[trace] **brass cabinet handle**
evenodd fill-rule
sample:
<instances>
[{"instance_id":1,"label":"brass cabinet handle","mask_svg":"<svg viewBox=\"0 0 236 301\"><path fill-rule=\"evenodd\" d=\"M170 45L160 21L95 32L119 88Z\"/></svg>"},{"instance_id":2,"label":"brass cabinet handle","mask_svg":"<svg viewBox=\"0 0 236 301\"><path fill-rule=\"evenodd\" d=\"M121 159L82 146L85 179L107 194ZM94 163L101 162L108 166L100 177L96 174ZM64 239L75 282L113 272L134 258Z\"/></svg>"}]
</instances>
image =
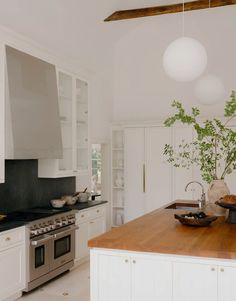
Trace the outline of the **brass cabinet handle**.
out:
<instances>
[{"instance_id":1,"label":"brass cabinet handle","mask_svg":"<svg viewBox=\"0 0 236 301\"><path fill-rule=\"evenodd\" d=\"M211 271L215 271L215 268L211 268Z\"/></svg>"},{"instance_id":2,"label":"brass cabinet handle","mask_svg":"<svg viewBox=\"0 0 236 301\"><path fill-rule=\"evenodd\" d=\"M143 164L143 191L145 194L146 190L146 181L145 168L145 164Z\"/></svg>"},{"instance_id":3,"label":"brass cabinet handle","mask_svg":"<svg viewBox=\"0 0 236 301\"><path fill-rule=\"evenodd\" d=\"M136 260L133 260L133 263L136 264Z\"/></svg>"},{"instance_id":4,"label":"brass cabinet handle","mask_svg":"<svg viewBox=\"0 0 236 301\"><path fill-rule=\"evenodd\" d=\"M82 219L84 216L85 215L81 215Z\"/></svg>"},{"instance_id":5,"label":"brass cabinet handle","mask_svg":"<svg viewBox=\"0 0 236 301\"><path fill-rule=\"evenodd\" d=\"M128 263L128 259L126 259L125 262Z\"/></svg>"},{"instance_id":6,"label":"brass cabinet handle","mask_svg":"<svg viewBox=\"0 0 236 301\"><path fill-rule=\"evenodd\" d=\"M6 237L5 240L6 241L10 241L12 239L10 237Z\"/></svg>"},{"instance_id":7,"label":"brass cabinet handle","mask_svg":"<svg viewBox=\"0 0 236 301\"><path fill-rule=\"evenodd\" d=\"M221 268L220 271L223 272L224 272L224 268Z\"/></svg>"},{"instance_id":8,"label":"brass cabinet handle","mask_svg":"<svg viewBox=\"0 0 236 301\"><path fill-rule=\"evenodd\" d=\"M97 213L99 213L99 210L97 210Z\"/></svg>"}]
</instances>

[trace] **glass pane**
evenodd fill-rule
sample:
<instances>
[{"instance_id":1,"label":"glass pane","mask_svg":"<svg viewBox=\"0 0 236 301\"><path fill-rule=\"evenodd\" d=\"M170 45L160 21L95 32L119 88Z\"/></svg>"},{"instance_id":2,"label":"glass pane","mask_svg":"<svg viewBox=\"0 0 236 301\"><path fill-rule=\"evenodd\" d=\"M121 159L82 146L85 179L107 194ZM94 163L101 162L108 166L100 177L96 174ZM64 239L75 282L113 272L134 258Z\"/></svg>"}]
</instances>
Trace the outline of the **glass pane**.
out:
<instances>
[{"instance_id":1,"label":"glass pane","mask_svg":"<svg viewBox=\"0 0 236 301\"><path fill-rule=\"evenodd\" d=\"M35 248L35 268L37 268L43 265L44 265L45 261L45 246L42 246Z\"/></svg>"},{"instance_id":2,"label":"glass pane","mask_svg":"<svg viewBox=\"0 0 236 301\"><path fill-rule=\"evenodd\" d=\"M88 86L87 82L84 81L79 79L76 79L76 110L77 132L77 169L80 170L84 170L88 169L88 113L89 115L88 108Z\"/></svg>"},{"instance_id":3,"label":"glass pane","mask_svg":"<svg viewBox=\"0 0 236 301\"><path fill-rule=\"evenodd\" d=\"M72 170L72 100L73 82L73 78L69 75L59 72L58 84L59 88L59 106L61 125L62 132L63 152L63 159L59 159L59 170Z\"/></svg>"},{"instance_id":4,"label":"glass pane","mask_svg":"<svg viewBox=\"0 0 236 301\"><path fill-rule=\"evenodd\" d=\"M58 258L70 252L71 250L71 236L69 235L67 236L62 238L55 241L54 242L54 259Z\"/></svg>"}]
</instances>

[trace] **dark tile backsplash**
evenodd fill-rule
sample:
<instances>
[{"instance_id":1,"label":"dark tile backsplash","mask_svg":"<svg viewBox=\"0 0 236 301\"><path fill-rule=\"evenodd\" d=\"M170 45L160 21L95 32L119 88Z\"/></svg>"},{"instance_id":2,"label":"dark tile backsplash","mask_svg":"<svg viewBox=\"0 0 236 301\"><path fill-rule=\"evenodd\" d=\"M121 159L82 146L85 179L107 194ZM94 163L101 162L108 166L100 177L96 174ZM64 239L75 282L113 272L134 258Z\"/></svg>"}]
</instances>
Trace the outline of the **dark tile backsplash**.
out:
<instances>
[{"instance_id":1,"label":"dark tile backsplash","mask_svg":"<svg viewBox=\"0 0 236 301\"><path fill-rule=\"evenodd\" d=\"M50 200L67 194L71 194L75 192L75 177L71 177L54 179L46 179L38 178L38 160L5 160L5 183L0 184L0 210L5 212L38 206L47 206Z\"/></svg>"}]
</instances>

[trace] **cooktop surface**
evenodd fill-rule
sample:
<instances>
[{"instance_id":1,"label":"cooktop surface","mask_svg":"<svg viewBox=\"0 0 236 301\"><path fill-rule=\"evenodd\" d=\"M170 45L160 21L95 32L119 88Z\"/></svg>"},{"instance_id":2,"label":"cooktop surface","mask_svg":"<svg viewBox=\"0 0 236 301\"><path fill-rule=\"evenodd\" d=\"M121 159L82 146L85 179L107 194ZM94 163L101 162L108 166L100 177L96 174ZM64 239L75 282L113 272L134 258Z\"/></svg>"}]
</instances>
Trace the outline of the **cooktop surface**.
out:
<instances>
[{"instance_id":1,"label":"cooktop surface","mask_svg":"<svg viewBox=\"0 0 236 301\"><path fill-rule=\"evenodd\" d=\"M38 207L36 208L25 209L8 213L6 219L5 217L5 221L21 221L28 222L43 218L49 217L53 215L58 214L72 210L69 208L63 208L57 209L49 207Z\"/></svg>"}]
</instances>

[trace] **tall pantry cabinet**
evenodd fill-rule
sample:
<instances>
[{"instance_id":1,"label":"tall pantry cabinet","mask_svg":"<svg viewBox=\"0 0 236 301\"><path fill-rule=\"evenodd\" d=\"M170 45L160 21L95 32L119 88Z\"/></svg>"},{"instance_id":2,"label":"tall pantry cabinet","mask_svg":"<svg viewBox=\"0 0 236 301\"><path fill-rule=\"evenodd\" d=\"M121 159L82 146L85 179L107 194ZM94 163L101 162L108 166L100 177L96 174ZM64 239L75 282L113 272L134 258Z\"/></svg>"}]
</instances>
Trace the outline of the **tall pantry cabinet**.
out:
<instances>
[{"instance_id":1,"label":"tall pantry cabinet","mask_svg":"<svg viewBox=\"0 0 236 301\"><path fill-rule=\"evenodd\" d=\"M171 190L172 182L172 168L165 160L163 154L164 144L171 144L171 129L157 126L158 127L151 127L141 128L135 127L125 128L124 133L124 171L125 193L125 200L124 221L127 222L137 217L161 207L172 200L172 194Z\"/></svg>"}]
</instances>

